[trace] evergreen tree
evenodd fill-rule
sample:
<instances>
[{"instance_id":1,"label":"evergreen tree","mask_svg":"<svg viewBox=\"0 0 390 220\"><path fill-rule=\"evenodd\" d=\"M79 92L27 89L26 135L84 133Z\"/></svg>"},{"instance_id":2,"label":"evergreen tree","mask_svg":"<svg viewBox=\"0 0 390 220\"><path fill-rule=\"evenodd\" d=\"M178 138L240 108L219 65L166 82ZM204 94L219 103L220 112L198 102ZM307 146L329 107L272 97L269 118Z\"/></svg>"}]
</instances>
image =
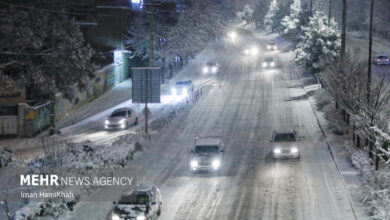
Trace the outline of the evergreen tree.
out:
<instances>
[{"instance_id":1,"label":"evergreen tree","mask_svg":"<svg viewBox=\"0 0 390 220\"><path fill-rule=\"evenodd\" d=\"M318 73L325 69L328 64L335 62L338 58L340 51L341 44L340 35L339 31L338 31L336 22L332 19L330 24L328 27L327 20L327 16L323 14L320 10L316 10L314 14L310 19L309 23L307 27L303 27L303 35L301 40L297 46L295 62L311 70L315 73Z\"/></svg>"},{"instance_id":2,"label":"evergreen tree","mask_svg":"<svg viewBox=\"0 0 390 220\"><path fill-rule=\"evenodd\" d=\"M269 7L267 14L265 15L264 22L267 29L270 28L272 28L274 25L274 21L273 19L279 9L278 3L277 0L272 0Z\"/></svg>"},{"instance_id":3,"label":"evergreen tree","mask_svg":"<svg viewBox=\"0 0 390 220\"><path fill-rule=\"evenodd\" d=\"M281 24L283 26L285 35L286 34L295 35L300 19L299 17L301 13L302 9L301 4L301 0L294 0L290 7L290 14L282 19Z\"/></svg>"}]
</instances>

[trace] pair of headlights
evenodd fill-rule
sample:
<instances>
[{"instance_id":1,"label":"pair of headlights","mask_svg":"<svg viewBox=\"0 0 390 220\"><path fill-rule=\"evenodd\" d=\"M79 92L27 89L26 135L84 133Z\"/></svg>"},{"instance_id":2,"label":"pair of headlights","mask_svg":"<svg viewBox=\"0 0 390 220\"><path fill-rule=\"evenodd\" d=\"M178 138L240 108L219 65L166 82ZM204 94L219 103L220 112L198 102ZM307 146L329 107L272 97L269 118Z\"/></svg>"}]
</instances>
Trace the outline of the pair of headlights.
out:
<instances>
[{"instance_id":1,"label":"pair of headlights","mask_svg":"<svg viewBox=\"0 0 390 220\"><path fill-rule=\"evenodd\" d=\"M220 167L221 163L222 162L218 159L214 159L211 164L214 169L218 169ZM192 160L190 164L193 169L196 169L199 165L197 160Z\"/></svg>"},{"instance_id":2,"label":"pair of headlights","mask_svg":"<svg viewBox=\"0 0 390 220\"><path fill-rule=\"evenodd\" d=\"M273 49L276 50L278 48L275 46L271 47L273 46L267 46L268 51L269 50Z\"/></svg>"},{"instance_id":3,"label":"pair of headlights","mask_svg":"<svg viewBox=\"0 0 390 220\"><path fill-rule=\"evenodd\" d=\"M177 93L177 89L176 88L172 88L171 91L173 95L176 95ZM186 88L183 88L182 91L183 94L186 95L188 94L188 92Z\"/></svg>"},{"instance_id":4,"label":"pair of headlights","mask_svg":"<svg viewBox=\"0 0 390 220\"><path fill-rule=\"evenodd\" d=\"M263 62L262 66L264 67L268 67L268 63L267 62ZM275 65L275 63L274 62L270 62L269 66L272 67L276 66Z\"/></svg>"},{"instance_id":5,"label":"pair of headlights","mask_svg":"<svg viewBox=\"0 0 390 220\"><path fill-rule=\"evenodd\" d=\"M218 69L217 67L213 66L213 68L212 66L210 70L209 67L204 67L203 70L204 73L207 73L211 70L212 73L216 73Z\"/></svg>"},{"instance_id":6,"label":"pair of headlights","mask_svg":"<svg viewBox=\"0 0 390 220\"><path fill-rule=\"evenodd\" d=\"M146 220L146 217L144 215L140 215L136 217L136 220ZM113 214L111 219L114 220L120 220L121 219L118 215L114 214Z\"/></svg>"},{"instance_id":7,"label":"pair of headlights","mask_svg":"<svg viewBox=\"0 0 390 220\"><path fill-rule=\"evenodd\" d=\"M123 119L119 121L119 124L123 124L121 125L125 124L126 120L124 119ZM110 124L109 120L105 120L105 125L109 125Z\"/></svg>"},{"instance_id":8,"label":"pair of headlights","mask_svg":"<svg viewBox=\"0 0 390 220\"><path fill-rule=\"evenodd\" d=\"M283 151L279 148L277 148L272 151L276 154L279 154ZM298 149L294 147L290 149L290 153L297 153L298 151Z\"/></svg>"}]
</instances>

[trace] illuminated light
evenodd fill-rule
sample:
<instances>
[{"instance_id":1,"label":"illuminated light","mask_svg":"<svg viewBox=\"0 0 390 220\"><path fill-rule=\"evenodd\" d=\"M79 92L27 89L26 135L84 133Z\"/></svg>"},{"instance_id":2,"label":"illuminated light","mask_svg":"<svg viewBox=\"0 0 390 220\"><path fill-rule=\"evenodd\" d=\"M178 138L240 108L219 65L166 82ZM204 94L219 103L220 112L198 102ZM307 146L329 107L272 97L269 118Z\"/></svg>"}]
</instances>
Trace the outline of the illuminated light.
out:
<instances>
[{"instance_id":1,"label":"illuminated light","mask_svg":"<svg viewBox=\"0 0 390 220\"><path fill-rule=\"evenodd\" d=\"M203 68L203 73L207 73L208 72L208 68L206 67Z\"/></svg>"},{"instance_id":2,"label":"illuminated light","mask_svg":"<svg viewBox=\"0 0 390 220\"><path fill-rule=\"evenodd\" d=\"M263 62L262 66L265 67L267 67L267 63L265 62Z\"/></svg>"},{"instance_id":3,"label":"illuminated light","mask_svg":"<svg viewBox=\"0 0 390 220\"><path fill-rule=\"evenodd\" d=\"M194 168L198 167L198 162L196 160L192 160L190 165L191 165L192 168Z\"/></svg>"},{"instance_id":4,"label":"illuminated light","mask_svg":"<svg viewBox=\"0 0 390 220\"><path fill-rule=\"evenodd\" d=\"M281 149L277 148L276 150L275 148L273 152L276 154L280 154L281 153Z\"/></svg>"},{"instance_id":5,"label":"illuminated light","mask_svg":"<svg viewBox=\"0 0 390 220\"><path fill-rule=\"evenodd\" d=\"M131 2L135 4L139 4L140 2L140 0L131 0Z\"/></svg>"},{"instance_id":6,"label":"illuminated light","mask_svg":"<svg viewBox=\"0 0 390 220\"><path fill-rule=\"evenodd\" d=\"M257 55L258 51L256 47L252 47L250 52L251 52L252 55Z\"/></svg>"},{"instance_id":7,"label":"illuminated light","mask_svg":"<svg viewBox=\"0 0 390 220\"><path fill-rule=\"evenodd\" d=\"M212 67L212 72L215 73L217 72L217 67Z\"/></svg>"},{"instance_id":8,"label":"illuminated light","mask_svg":"<svg viewBox=\"0 0 390 220\"><path fill-rule=\"evenodd\" d=\"M172 88L171 91L173 95L176 95L176 89L174 88Z\"/></svg>"},{"instance_id":9,"label":"illuminated light","mask_svg":"<svg viewBox=\"0 0 390 220\"><path fill-rule=\"evenodd\" d=\"M291 153L297 153L298 151L298 149L296 148L292 148L291 151Z\"/></svg>"},{"instance_id":10,"label":"illuminated light","mask_svg":"<svg viewBox=\"0 0 390 220\"><path fill-rule=\"evenodd\" d=\"M271 62L270 65L272 67L276 64L273 62Z\"/></svg>"}]
</instances>

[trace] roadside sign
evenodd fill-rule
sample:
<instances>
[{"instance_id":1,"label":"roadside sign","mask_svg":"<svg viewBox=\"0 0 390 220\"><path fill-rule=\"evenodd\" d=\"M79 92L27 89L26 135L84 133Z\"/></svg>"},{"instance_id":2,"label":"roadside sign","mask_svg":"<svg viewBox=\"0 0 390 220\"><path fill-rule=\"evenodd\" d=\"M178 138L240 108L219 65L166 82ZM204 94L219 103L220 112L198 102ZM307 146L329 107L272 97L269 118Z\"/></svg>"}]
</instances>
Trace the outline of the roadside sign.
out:
<instances>
[{"instance_id":1,"label":"roadside sign","mask_svg":"<svg viewBox=\"0 0 390 220\"><path fill-rule=\"evenodd\" d=\"M132 103L160 103L161 88L160 84L161 80L159 68L157 67L136 67L132 68L133 72L132 83Z\"/></svg>"}]
</instances>

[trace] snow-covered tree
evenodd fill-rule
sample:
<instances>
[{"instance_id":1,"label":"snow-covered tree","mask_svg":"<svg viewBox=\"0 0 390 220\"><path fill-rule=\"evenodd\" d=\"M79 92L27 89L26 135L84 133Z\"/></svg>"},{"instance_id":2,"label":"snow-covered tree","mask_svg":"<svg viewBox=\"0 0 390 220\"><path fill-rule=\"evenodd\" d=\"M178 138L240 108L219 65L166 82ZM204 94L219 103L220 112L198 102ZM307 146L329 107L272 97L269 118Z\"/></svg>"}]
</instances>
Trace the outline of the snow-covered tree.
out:
<instances>
[{"instance_id":1,"label":"snow-covered tree","mask_svg":"<svg viewBox=\"0 0 390 220\"><path fill-rule=\"evenodd\" d=\"M310 19L308 26L302 28L303 32L302 38L298 44L296 50L296 55L295 62L298 64L310 69L315 73L318 73L325 69L328 64L333 62L338 59L341 45L340 34L337 28L337 25L332 18L329 27L327 24L327 17L318 9Z\"/></svg>"},{"instance_id":2,"label":"snow-covered tree","mask_svg":"<svg viewBox=\"0 0 390 220\"><path fill-rule=\"evenodd\" d=\"M357 63L348 56L347 56L343 69L341 70L338 65L329 67L323 75L327 83L330 92L337 102L340 107L350 115L355 126L371 143L366 150L372 155L376 155L376 161L378 162L381 157L385 162L390 163L390 160L383 159L390 157L390 152L383 147L384 142L389 140L390 135L385 133L389 131L388 126L388 122L390 118L389 106L390 100L390 92L389 87L383 77L373 79L370 88L371 93L367 94L367 64Z\"/></svg>"},{"instance_id":3,"label":"snow-covered tree","mask_svg":"<svg viewBox=\"0 0 390 220\"><path fill-rule=\"evenodd\" d=\"M267 14L265 15L264 22L267 29L272 28L273 24L273 19L279 9L278 3L277 0L272 0L269 7Z\"/></svg>"},{"instance_id":4,"label":"snow-covered tree","mask_svg":"<svg viewBox=\"0 0 390 220\"><path fill-rule=\"evenodd\" d=\"M243 11L239 12L237 12L237 16L244 20L248 24L252 23L254 10L248 5L245 5Z\"/></svg>"},{"instance_id":5,"label":"snow-covered tree","mask_svg":"<svg viewBox=\"0 0 390 220\"><path fill-rule=\"evenodd\" d=\"M25 85L40 89L45 92L60 92L70 99L73 95L75 85L82 91L87 88L89 79L94 76L94 66L92 65L91 58L94 52L85 42L82 33L77 26L73 24L73 20L69 18L64 14L52 13L46 11L30 9L26 10L20 9L16 10L12 8L4 8L0 10L1 17L0 28L0 81L7 86L21 85Z\"/></svg>"},{"instance_id":6,"label":"snow-covered tree","mask_svg":"<svg viewBox=\"0 0 390 220\"><path fill-rule=\"evenodd\" d=\"M301 0L294 0L290 7L290 14L286 16L282 19L281 24L284 28L284 33L287 34L289 33L292 34L296 33L300 19L299 17L301 13L302 9L301 4Z\"/></svg>"},{"instance_id":7,"label":"snow-covered tree","mask_svg":"<svg viewBox=\"0 0 390 220\"><path fill-rule=\"evenodd\" d=\"M224 19L220 10L213 4L209 2L207 4L202 1L194 1L190 7L185 10L187 11L180 15L177 23L169 31L166 43L167 45L168 53L173 54L177 54L183 57L187 57L192 56L204 49L208 43L214 40L223 33Z\"/></svg>"},{"instance_id":8,"label":"snow-covered tree","mask_svg":"<svg viewBox=\"0 0 390 220\"><path fill-rule=\"evenodd\" d=\"M263 28L265 25L265 17L267 13L267 8L263 6L267 4L268 0L259 0L256 6L255 7L253 14L253 19L255 23L257 28Z\"/></svg>"}]
</instances>

